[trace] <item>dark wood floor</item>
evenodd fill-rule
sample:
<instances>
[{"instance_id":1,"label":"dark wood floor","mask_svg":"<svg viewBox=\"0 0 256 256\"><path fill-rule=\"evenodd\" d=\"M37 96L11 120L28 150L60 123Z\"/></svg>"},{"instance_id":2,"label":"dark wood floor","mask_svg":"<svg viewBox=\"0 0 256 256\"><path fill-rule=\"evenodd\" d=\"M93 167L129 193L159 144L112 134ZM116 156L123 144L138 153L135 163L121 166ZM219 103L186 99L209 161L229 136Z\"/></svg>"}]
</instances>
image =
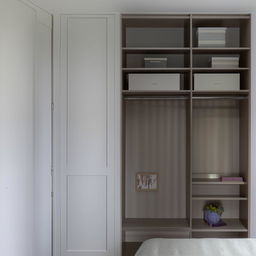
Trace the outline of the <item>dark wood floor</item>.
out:
<instances>
[{"instance_id":1,"label":"dark wood floor","mask_svg":"<svg viewBox=\"0 0 256 256\"><path fill-rule=\"evenodd\" d=\"M136 242L132 242L126 243L128 242L124 243L123 244L122 249L123 251L122 256L134 256L141 244L141 243Z\"/></svg>"}]
</instances>

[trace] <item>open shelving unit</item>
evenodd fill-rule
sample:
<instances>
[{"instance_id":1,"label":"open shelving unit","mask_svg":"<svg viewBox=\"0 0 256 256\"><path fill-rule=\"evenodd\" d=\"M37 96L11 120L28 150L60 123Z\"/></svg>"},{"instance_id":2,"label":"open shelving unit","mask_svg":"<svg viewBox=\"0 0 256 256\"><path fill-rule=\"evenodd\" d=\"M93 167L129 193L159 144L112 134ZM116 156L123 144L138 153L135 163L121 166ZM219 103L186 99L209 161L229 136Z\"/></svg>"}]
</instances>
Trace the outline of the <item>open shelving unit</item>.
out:
<instances>
[{"instance_id":1,"label":"open shelving unit","mask_svg":"<svg viewBox=\"0 0 256 256\"><path fill-rule=\"evenodd\" d=\"M122 115L123 150L122 154L123 182L123 233L124 255L132 255L140 243L147 239L157 237L183 238L216 237L248 237L250 224L248 211L250 198L248 187L250 182L249 148L250 130L251 46L250 42L251 18L249 14L211 14L183 14L179 15L123 14L122 19L122 93L123 104ZM181 75L180 90L173 91L129 90L128 75L134 73L149 73L153 74L166 73L177 73ZM240 73L240 90L232 91L194 91L194 77L195 73ZM227 27L226 47L198 48L196 32L198 27ZM223 219L227 226L211 227L203 221L203 206L210 201L217 201L223 204L224 210ZM135 174L142 171L159 172L159 189L155 192L139 192L135 190ZM240 62L238 68L211 68L209 62L209 57L217 57L239 56ZM167 68L144 68L144 57L168 57ZM215 173L221 176L242 176L244 181L223 181L219 179L201 178L193 178L200 173L205 175Z\"/></svg>"}]
</instances>

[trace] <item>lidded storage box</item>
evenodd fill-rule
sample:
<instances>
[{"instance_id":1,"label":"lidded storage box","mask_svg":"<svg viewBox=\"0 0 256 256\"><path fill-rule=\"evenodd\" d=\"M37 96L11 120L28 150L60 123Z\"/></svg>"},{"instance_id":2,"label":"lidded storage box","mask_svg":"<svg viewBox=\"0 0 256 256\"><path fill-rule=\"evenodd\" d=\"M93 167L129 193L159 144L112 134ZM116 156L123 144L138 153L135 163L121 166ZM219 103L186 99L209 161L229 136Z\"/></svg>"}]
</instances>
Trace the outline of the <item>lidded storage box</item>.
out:
<instances>
[{"instance_id":1,"label":"lidded storage box","mask_svg":"<svg viewBox=\"0 0 256 256\"><path fill-rule=\"evenodd\" d=\"M211 67L214 68L238 68L239 66L239 57L212 57L211 60Z\"/></svg>"},{"instance_id":2,"label":"lidded storage box","mask_svg":"<svg viewBox=\"0 0 256 256\"><path fill-rule=\"evenodd\" d=\"M167 57L146 57L145 56L144 61L145 68L163 68L167 67Z\"/></svg>"},{"instance_id":3,"label":"lidded storage box","mask_svg":"<svg viewBox=\"0 0 256 256\"><path fill-rule=\"evenodd\" d=\"M204 74L196 73L198 74L194 74L194 90L207 91L207 90L226 91L233 91L240 90L240 74L238 73L224 73Z\"/></svg>"},{"instance_id":4,"label":"lidded storage box","mask_svg":"<svg viewBox=\"0 0 256 256\"><path fill-rule=\"evenodd\" d=\"M225 27L199 27L197 30L198 43L198 47L225 47L226 45L226 32L227 28Z\"/></svg>"},{"instance_id":5,"label":"lidded storage box","mask_svg":"<svg viewBox=\"0 0 256 256\"><path fill-rule=\"evenodd\" d=\"M180 74L173 73L171 74L155 74L149 73L151 74L129 74L129 90L150 90L154 91L167 90L165 91L172 90L180 90Z\"/></svg>"}]
</instances>

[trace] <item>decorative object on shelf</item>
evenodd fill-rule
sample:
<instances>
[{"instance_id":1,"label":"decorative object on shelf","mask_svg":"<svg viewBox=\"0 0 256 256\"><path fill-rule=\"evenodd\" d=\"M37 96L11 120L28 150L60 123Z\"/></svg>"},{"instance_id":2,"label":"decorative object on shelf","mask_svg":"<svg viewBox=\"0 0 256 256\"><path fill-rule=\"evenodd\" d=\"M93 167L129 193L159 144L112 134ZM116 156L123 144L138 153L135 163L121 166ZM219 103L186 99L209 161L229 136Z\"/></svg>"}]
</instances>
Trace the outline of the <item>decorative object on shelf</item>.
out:
<instances>
[{"instance_id":1,"label":"decorative object on shelf","mask_svg":"<svg viewBox=\"0 0 256 256\"><path fill-rule=\"evenodd\" d=\"M209 226L216 227L227 225L221 220L221 216L224 211L224 209L220 202L210 202L206 204L204 208L204 219L208 224Z\"/></svg>"},{"instance_id":2,"label":"decorative object on shelf","mask_svg":"<svg viewBox=\"0 0 256 256\"><path fill-rule=\"evenodd\" d=\"M168 61L167 57L145 57L144 60L144 64L145 68L166 68L167 66L167 59Z\"/></svg>"},{"instance_id":3,"label":"decorative object on shelf","mask_svg":"<svg viewBox=\"0 0 256 256\"><path fill-rule=\"evenodd\" d=\"M239 56L237 57L233 56L235 57L211 57L211 67L214 68L238 68L239 66Z\"/></svg>"},{"instance_id":4,"label":"decorative object on shelf","mask_svg":"<svg viewBox=\"0 0 256 256\"><path fill-rule=\"evenodd\" d=\"M158 189L158 173L154 172L140 172L136 174L136 191L157 191Z\"/></svg>"},{"instance_id":5,"label":"decorative object on shelf","mask_svg":"<svg viewBox=\"0 0 256 256\"><path fill-rule=\"evenodd\" d=\"M221 181L224 181L222 182L226 181L241 182L243 182L243 177L233 176L222 176L221 179Z\"/></svg>"},{"instance_id":6,"label":"decorative object on shelf","mask_svg":"<svg viewBox=\"0 0 256 256\"><path fill-rule=\"evenodd\" d=\"M167 74L163 74L152 73L148 74L129 74L129 90L135 90L133 91L139 90L143 91L145 90L160 91L162 90L167 91L180 90L180 75L179 73Z\"/></svg>"},{"instance_id":7,"label":"decorative object on shelf","mask_svg":"<svg viewBox=\"0 0 256 256\"><path fill-rule=\"evenodd\" d=\"M226 34L227 28L225 27L199 27L197 30L198 43L198 47L225 47L226 45Z\"/></svg>"}]
</instances>

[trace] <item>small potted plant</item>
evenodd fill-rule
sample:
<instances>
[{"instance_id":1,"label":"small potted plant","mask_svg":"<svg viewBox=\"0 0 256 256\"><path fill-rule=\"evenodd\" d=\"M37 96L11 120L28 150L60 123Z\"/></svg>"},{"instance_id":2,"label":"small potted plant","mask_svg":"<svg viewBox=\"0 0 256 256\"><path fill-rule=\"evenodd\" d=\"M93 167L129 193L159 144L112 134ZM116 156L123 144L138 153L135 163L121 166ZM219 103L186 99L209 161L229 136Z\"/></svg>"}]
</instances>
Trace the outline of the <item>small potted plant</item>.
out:
<instances>
[{"instance_id":1,"label":"small potted plant","mask_svg":"<svg viewBox=\"0 0 256 256\"><path fill-rule=\"evenodd\" d=\"M214 202L210 202L212 203L207 203L204 208L204 220L209 224L207 225L214 226L222 226L226 224L221 220L221 216L224 211L224 209L221 204L222 203Z\"/></svg>"}]
</instances>

